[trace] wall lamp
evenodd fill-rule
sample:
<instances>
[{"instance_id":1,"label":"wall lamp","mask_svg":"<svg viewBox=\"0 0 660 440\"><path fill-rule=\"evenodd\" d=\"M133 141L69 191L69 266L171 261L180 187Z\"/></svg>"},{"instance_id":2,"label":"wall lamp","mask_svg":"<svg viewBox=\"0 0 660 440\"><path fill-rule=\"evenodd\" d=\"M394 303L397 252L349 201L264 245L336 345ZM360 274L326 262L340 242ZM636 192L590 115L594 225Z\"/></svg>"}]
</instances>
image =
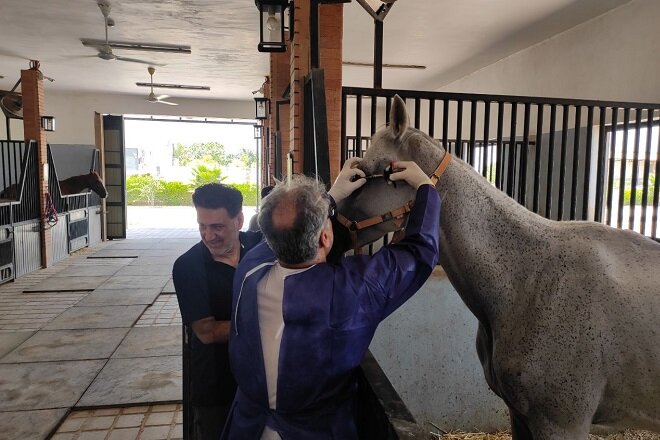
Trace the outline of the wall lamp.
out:
<instances>
[{"instance_id":1,"label":"wall lamp","mask_svg":"<svg viewBox=\"0 0 660 440\"><path fill-rule=\"evenodd\" d=\"M259 97L255 97L255 119L259 120L263 120L267 119L268 115L268 109L270 102L269 98Z\"/></svg>"},{"instance_id":2,"label":"wall lamp","mask_svg":"<svg viewBox=\"0 0 660 440\"><path fill-rule=\"evenodd\" d=\"M261 139L263 134L263 130L261 125L257 124L255 124L254 126L253 124L254 132L254 139Z\"/></svg>"},{"instance_id":3,"label":"wall lamp","mask_svg":"<svg viewBox=\"0 0 660 440\"><path fill-rule=\"evenodd\" d=\"M255 3L260 13L260 40L258 47L258 52L286 52L286 44L284 34L284 11L289 5L289 0L255 0ZM290 10L290 20L292 14Z\"/></svg>"},{"instance_id":4,"label":"wall lamp","mask_svg":"<svg viewBox=\"0 0 660 440\"><path fill-rule=\"evenodd\" d=\"M55 131L55 118L52 116L42 116L41 119L41 128L46 131L53 132Z\"/></svg>"}]
</instances>

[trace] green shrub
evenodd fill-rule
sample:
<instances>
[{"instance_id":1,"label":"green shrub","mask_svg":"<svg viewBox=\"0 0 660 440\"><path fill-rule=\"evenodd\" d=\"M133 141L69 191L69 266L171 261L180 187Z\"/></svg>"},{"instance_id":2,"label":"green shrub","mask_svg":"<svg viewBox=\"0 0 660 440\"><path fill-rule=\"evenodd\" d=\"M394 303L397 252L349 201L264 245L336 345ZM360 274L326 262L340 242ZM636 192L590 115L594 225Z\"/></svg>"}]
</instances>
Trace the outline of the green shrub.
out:
<instances>
[{"instance_id":1,"label":"green shrub","mask_svg":"<svg viewBox=\"0 0 660 440\"><path fill-rule=\"evenodd\" d=\"M160 206L188 206L192 205L192 192L193 188L192 185L176 181L162 181L162 185L156 195L156 203Z\"/></svg>"},{"instance_id":2,"label":"green shrub","mask_svg":"<svg viewBox=\"0 0 660 440\"><path fill-rule=\"evenodd\" d=\"M221 169L214 166L207 166L203 164L199 164L192 168L193 178L193 186L198 187L210 183L219 183L226 178L222 176Z\"/></svg>"},{"instance_id":3,"label":"green shrub","mask_svg":"<svg viewBox=\"0 0 660 440\"><path fill-rule=\"evenodd\" d=\"M256 206L257 196L257 189L256 185L254 185L247 183L241 183L239 184L229 184L227 185L237 189L242 193L243 197L243 206Z\"/></svg>"},{"instance_id":4,"label":"green shrub","mask_svg":"<svg viewBox=\"0 0 660 440\"><path fill-rule=\"evenodd\" d=\"M656 181L655 175L651 175L649 179L649 184L647 198L647 205L652 205L653 201L653 195L655 187ZM636 187L635 196L635 205L642 205L643 192L643 188L639 187ZM624 205L630 205L631 201L632 192L631 188L626 188L624 191Z\"/></svg>"},{"instance_id":5,"label":"green shrub","mask_svg":"<svg viewBox=\"0 0 660 440\"><path fill-rule=\"evenodd\" d=\"M154 206L156 203L156 195L160 190L162 186L162 181L153 177L149 174L144 174L142 175L135 175L129 176L126 180L127 201L129 205L133 205Z\"/></svg>"}]
</instances>

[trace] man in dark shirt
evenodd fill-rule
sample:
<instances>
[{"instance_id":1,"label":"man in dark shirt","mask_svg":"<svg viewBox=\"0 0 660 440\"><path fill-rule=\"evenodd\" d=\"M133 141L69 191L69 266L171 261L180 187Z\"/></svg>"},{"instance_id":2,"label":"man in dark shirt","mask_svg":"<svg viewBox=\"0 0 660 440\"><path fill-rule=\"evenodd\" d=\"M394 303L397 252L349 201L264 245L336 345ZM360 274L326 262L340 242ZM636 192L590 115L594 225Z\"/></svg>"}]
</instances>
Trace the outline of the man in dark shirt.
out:
<instances>
[{"instance_id":1,"label":"man in dark shirt","mask_svg":"<svg viewBox=\"0 0 660 440\"><path fill-rule=\"evenodd\" d=\"M261 240L261 234L254 232L240 232L244 219L242 211L242 195L238 190L224 185L212 183L197 188L193 195L193 203L196 209L201 241L177 259L173 268L173 279L184 325L189 325L192 329L190 365L193 422L196 440L217 439L222 430L237 387L230 370L227 345L231 318L232 282L236 266L245 253Z\"/></svg>"}]
</instances>

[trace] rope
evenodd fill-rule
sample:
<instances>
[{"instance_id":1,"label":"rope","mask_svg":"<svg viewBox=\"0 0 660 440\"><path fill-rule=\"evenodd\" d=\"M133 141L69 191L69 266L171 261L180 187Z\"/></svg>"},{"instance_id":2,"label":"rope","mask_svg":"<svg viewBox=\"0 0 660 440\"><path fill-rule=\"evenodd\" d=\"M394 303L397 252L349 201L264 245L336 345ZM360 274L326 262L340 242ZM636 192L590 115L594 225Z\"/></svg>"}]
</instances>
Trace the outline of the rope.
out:
<instances>
[{"instance_id":1,"label":"rope","mask_svg":"<svg viewBox=\"0 0 660 440\"><path fill-rule=\"evenodd\" d=\"M58 214L50 193L46 193L45 196L46 204L45 215L44 219L46 224L47 224L49 229L55 226L58 222Z\"/></svg>"}]
</instances>

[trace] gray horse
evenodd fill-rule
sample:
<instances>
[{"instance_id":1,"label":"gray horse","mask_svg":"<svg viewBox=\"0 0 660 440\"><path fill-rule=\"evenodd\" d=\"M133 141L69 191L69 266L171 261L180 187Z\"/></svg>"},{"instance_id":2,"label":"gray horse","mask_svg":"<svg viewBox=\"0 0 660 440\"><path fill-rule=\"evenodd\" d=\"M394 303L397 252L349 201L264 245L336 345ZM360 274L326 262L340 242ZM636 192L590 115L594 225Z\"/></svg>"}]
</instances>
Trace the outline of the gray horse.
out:
<instances>
[{"instance_id":1,"label":"gray horse","mask_svg":"<svg viewBox=\"0 0 660 440\"><path fill-rule=\"evenodd\" d=\"M633 232L616 229L592 222L558 222L545 219L529 211L492 186L468 164L453 157L436 185L443 202L441 217L441 264L459 295L478 320L477 350L488 385L508 405L514 439L552 440L585 439L593 424L612 430L634 428L660 431L660 244ZM442 146L421 131L408 127L408 117L404 102L397 96L393 102L389 127L376 133L360 167L368 176L382 173L391 160L415 160L430 176L446 154ZM413 189L400 184L395 188L382 179L371 179L338 208L348 219L359 220L392 210L414 198ZM358 242L363 245L396 228L387 221L358 232Z\"/></svg>"}]
</instances>

